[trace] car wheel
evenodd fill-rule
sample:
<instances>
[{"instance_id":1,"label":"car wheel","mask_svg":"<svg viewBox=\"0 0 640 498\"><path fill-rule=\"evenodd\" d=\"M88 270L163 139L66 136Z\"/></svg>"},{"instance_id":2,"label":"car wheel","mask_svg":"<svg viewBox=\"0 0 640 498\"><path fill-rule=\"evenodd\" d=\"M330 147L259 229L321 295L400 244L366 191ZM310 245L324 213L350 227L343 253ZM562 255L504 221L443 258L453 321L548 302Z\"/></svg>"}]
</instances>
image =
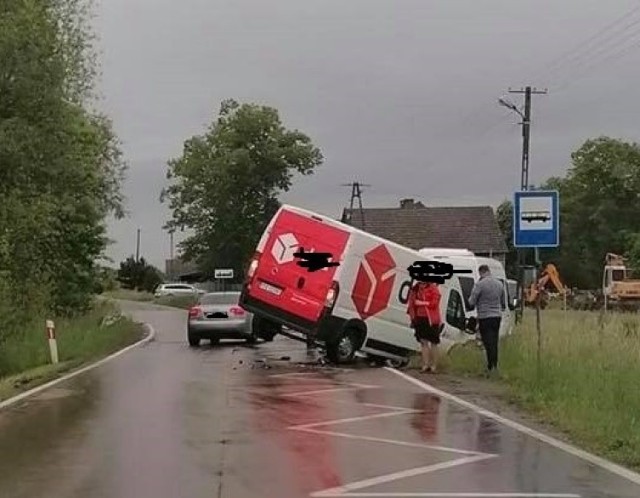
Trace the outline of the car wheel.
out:
<instances>
[{"instance_id":1,"label":"car wheel","mask_svg":"<svg viewBox=\"0 0 640 498\"><path fill-rule=\"evenodd\" d=\"M327 356L330 361L336 364L344 364L352 362L358 349L358 333L353 329L345 329L337 337L332 340L327 342L326 348L327 352Z\"/></svg>"},{"instance_id":2,"label":"car wheel","mask_svg":"<svg viewBox=\"0 0 640 498\"><path fill-rule=\"evenodd\" d=\"M200 341L201 341L200 337L192 331L188 330L187 336L189 345L192 347L197 347L200 345Z\"/></svg>"}]
</instances>

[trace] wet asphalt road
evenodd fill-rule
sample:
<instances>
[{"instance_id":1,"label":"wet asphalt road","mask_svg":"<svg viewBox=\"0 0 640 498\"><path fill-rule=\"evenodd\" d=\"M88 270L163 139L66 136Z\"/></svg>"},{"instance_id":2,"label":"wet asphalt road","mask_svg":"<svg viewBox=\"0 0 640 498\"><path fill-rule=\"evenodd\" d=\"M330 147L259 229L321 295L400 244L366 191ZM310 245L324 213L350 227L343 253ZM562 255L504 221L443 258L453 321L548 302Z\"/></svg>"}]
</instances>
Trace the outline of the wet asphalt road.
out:
<instances>
[{"instance_id":1,"label":"wet asphalt road","mask_svg":"<svg viewBox=\"0 0 640 498\"><path fill-rule=\"evenodd\" d=\"M640 497L640 486L425 391L384 368L333 369L314 365L303 344L281 338L252 348L236 344L214 348L207 346L194 350L187 347L184 332L186 312L160 309L143 304L126 304L126 310L156 328L155 340L88 372L0 412L0 498L165 498L216 498L337 496L546 497ZM266 358L269 369L256 361Z\"/></svg>"}]
</instances>

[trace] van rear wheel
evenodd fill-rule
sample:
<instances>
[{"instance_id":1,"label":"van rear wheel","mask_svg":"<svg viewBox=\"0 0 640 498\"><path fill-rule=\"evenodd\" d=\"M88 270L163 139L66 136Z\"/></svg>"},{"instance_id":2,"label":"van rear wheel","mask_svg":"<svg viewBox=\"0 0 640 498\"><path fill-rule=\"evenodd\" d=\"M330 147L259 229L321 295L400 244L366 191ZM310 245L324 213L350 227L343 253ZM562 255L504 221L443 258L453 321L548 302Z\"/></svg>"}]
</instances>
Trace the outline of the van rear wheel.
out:
<instances>
[{"instance_id":1,"label":"van rear wheel","mask_svg":"<svg viewBox=\"0 0 640 498\"><path fill-rule=\"evenodd\" d=\"M354 328L346 328L337 337L327 342L326 346L327 356L332 363L337 364L351 363L354 359L356 353L359 347L359 334Z\"/></svg>"},{"instance_id":2,"label":"van rear wheel","mask_svg":"<svg viewBox=\"0 0 640 498\"><path fill-rule=\"evenodd\" d=\"M257 338L264 340L266 342L271 342L278 333L279 331L279 326L270 321L258 316L254 315L252 319L252 335Z\"/></svg>"}]
</instances>

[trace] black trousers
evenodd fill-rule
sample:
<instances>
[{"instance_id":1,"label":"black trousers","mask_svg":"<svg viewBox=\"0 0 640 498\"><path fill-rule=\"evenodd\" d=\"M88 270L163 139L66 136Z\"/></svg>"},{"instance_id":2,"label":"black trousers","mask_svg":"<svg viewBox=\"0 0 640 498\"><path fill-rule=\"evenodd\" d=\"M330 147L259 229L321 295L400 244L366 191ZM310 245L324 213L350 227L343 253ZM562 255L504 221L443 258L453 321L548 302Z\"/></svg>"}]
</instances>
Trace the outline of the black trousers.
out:
<instances>
[{"instance_id":1,"label":"black trousers","mask_svg":"<svg viewBox=\"0 0 640 498\"><path fill-rule=\"evenodd\" d=\"M501 317L492 317L488 318L479 319L479 329L482 341L486 352L487 360L487 368L491 370L497 367L498 361L498 353L499 333L501 321Z\"/></svg>"}]
</instances>

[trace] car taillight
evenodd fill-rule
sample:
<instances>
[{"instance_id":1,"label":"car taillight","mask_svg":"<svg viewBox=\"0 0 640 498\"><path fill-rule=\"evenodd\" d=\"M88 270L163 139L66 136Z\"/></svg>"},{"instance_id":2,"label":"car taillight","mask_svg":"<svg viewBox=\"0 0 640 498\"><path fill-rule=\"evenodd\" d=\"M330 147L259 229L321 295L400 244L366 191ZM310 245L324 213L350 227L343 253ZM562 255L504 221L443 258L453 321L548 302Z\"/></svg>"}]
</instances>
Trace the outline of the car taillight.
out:
<instances>
[{"instance_id":1,"label":"car taillight","mask_svg":"<svg viewBox=\"0 0 640 498\"><path fill-rule=\"evenodd\" d=\"M189 318L194 318L198 317L202 315L202 309L198 306L194 306L190 308L189 309Z\"/></svg>"},{"instance_id":2,"label":"car taillight","mask_svg":"<svg viewBox=\"0 0 640 498\"><path fill-rule=\"evenodd\" d=\"M338 295L339 289L338 282L334 281L331 286L327 293L325 300L325 308L332 309L336 301Z\"/></svg>"},{"instance_id":3,"label":"car taillight","mask_svg":"<svg viewBox=\"0 0 640 498\"><path fill-rule=\"evenodd\" d=\"M246 278L247 276L247 280L251 279L254 275L258 265L261 254L260 252L256 252L253 257L250 263L248 268Z\"/></svg>"},{"instance_id":4,"label":"car taillight","mask_svg":"<svg viewBox=\"0 0 640 498\"><path fill-rule=\"evenodd\" d=\"M241 316L245 314L245 310L243 308L235 306L230 308L230 313L235 316Z\"/></svg>"}]
</instances>

